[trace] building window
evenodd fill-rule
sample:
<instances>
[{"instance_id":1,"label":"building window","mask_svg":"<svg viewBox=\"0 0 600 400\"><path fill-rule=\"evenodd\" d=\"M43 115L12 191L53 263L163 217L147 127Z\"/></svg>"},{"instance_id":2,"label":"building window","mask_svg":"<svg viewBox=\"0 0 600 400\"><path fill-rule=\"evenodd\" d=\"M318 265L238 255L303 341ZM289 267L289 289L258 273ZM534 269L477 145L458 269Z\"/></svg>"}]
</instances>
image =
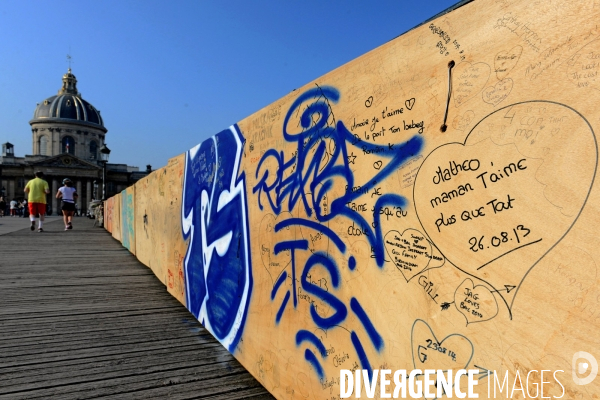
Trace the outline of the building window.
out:
<instances>
[{"instance_id":1,"label":"building window","mask_svg":"<svg viewBox=\"0 0 600 400\"><path fill-rule=\"evenodd\" d=\"M62 140L62 153L74 154L75 152L75 145L74 140L73 138L69 136L65 136Z\"/></svg>"},{"instance_id":2,"label":"building window","mask_svg":"<svg viewBox=\"0 0 600 400\"><path fill-rule=\"evenodd\" d=\"M17 182L17 186L20 190L21 189L25 188L26 184L25 182L25 178L18 178Z\"/></svg>"},{"instance_id":3,"label":"building window","mask_svg":"<svg viewBox=\"0 0 600 400\"><path fill-rule=\"evenodd\" d=\"M47 136L43 135L39 137L39 154L42 155L48 155L48 140Z\"/></svg>"},{"instance_id":4,"label":"building window","mask_svg":"<svg viewBox=\"0 0 600 400\"><path fill-rule=\"evenodd\" d=\"M98 145L97 145L96 141L91 141L89 146L90 158L92 160L96 160L97 158L97 149Z\"/></svg>"}]
</instances>

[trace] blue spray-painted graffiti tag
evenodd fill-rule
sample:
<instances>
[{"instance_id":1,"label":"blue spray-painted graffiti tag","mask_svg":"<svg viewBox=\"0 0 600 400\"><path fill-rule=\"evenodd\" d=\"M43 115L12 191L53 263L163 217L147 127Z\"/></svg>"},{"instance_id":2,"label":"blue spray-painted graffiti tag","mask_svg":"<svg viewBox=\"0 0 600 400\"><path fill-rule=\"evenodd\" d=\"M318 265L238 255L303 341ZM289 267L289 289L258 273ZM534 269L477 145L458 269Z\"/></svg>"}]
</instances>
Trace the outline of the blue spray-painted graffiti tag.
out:
<instances>
[{"instance_id":1,"label":"blue spray-painted graffiti tag","mask_svg":"<svg viewBox=\"0 0 600 400\"><path fill-rule=\"evenodd\" d=\"M183 237L191 240L184 260L186 284L186 304L191 313L233 353L241 337L251 296L252 282L249 227L244 173L239 173L244 139L238 127L234 125L229 129L221 132L186 153L184 182L183 187L182 221Z\"/></svg>"},{"instance_id":2,"label":"blue spray-painted graffiti tag","mask_svg":"<svg viewBox=\"0 0 600 400\"><path fill-rule=\"evenodd\" d=\"M357 140L348 130L342 121L336 121L330 106L339 100L339 92L333 87L318 87L301 94L289 109L284 121L283 136L287 142L296 143L296 151L287 160L283 151L268 149L261 158L255 173L257 182L253 189L261 211L267 204L276 215L289 212L296 216L279 221L274 228L275 232L294 227L312 230L328 239L328 243L333 243L326 252L310 250L307 239L283 240L274 245L273 254L290 251L291 259L289 267L282 271L271 290L271 300L275 301L289 276L293 286L284 294L274 322L280 324L291 297L294 310L298 304L298 284L304 292L315 297L328 306L329 315L320 315L314 303L310 304L310 314L316 328L326 330L342 324L351 310L362 326L375 350L381 351L385 343L356 297L349 299L349 308L334 292L340 289L342 280L336 259L346 259L349 271L355 271L356 261L353 255L346 255L347 245L326 223L337 217L345 218L359 228L371 245L377 265L381 268L385 262L383 237L380 221L380 213L373 211L373 221L367 221L351 204L375 189L377 185L411 158L422 152L424 144L422 136L416 135L404 142L384 147ZM348 147L354 147L357 153L376 154L388 162L374 175L358 186L349 164L354 162L355 156L348 156ZM296 346L306 343L313 345L317 353L308 347L305 351L305 358L320 379L324 380L324 371L317 354L326 359L325 347L321 340L309 330L302 329L296 333ZM373 210L379 210L386 207L406 207L408 201L401 195L378 193ZM363 369L372 370L365 350L356 330L347 330ZM326 273L326 280L331 283L331 291L326 290L311 282L308 278L316 269ZM299 119L300 133L292 133L288 131L292 117L297 117L302 107L304 107ZM301 255L306 260L303 266L297 261ZM338 258L333 256L336 250L341 254ZM301 273L296 272L297 267L301 269ZM306 217L300 217L302 211Z\"/></svg>"},{"instance_id":3,"label":"blue spray-painted graffiti tag","mask_svg":"<svg viewBox=\"0 0 600 400\"><path fill-rule=\"evenodd\" d=\"M361 141L360 150L356 139L348 130L342 121L335 121L330 110L330 103L339 101L339 91L330 87L318 87L303 94L293 103L284 120L283 136L287 142L297 142L297 150L287 161L283 152L270 148L261 158L256 170L257 183L252 190L257 194L259 209L264 210L264 198L277 216L283 211L292 211L300 201L307 216L314 216L318 222L326 222L338 216L346 217L363 231L375 251L375 256L378 266L382 267L384 262L384 250L383 237L380 227L380 213L374 213L371 224L357 211L348 206L369 192L407 161L421 152L424 142L422 136L416 135L405 142L384 147ZM348 146L355 146L363 153L377 152L379 156L390 160L375 175L360 185L361 190L353 190L356 186L354 175L349 165ZM377 199L374 209L379 210L386 207L406 207L407 199L395 194L381 194ZM290 134L287 129L291 118L307 100L315 100L306 107L300 118L302 133ZM346 188L344 194L336 197L333 190L336 184ZM331 205L326 211L321 204L326 195L329 199ZM274 170L268 167L275 165Z\"/></svg>"}]
</instances>

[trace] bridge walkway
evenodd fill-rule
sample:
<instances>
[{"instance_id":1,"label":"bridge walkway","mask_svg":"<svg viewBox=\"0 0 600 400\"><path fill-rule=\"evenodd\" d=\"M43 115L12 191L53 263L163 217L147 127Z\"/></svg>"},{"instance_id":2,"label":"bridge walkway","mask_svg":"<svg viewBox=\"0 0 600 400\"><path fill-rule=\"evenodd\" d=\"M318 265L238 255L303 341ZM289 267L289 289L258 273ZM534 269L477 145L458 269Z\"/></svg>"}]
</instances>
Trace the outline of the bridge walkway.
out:
<instances>
[{"instance_id":1,"label":"bridge walkway","mask_svg":"<svg viewBox=\"0 0 600 400\"><path fill-rule=\"evenodd\" d=\"M66 232L59 217L49 218L42 233L29 231L29 222L23 218L0 217L0 351L0 399L186 399L269 399L273 398L220 343L216 341L166 289L156 277L104 229L93 226L93 219L74 218L74 229Z\"/></svg>"}]
</instances>

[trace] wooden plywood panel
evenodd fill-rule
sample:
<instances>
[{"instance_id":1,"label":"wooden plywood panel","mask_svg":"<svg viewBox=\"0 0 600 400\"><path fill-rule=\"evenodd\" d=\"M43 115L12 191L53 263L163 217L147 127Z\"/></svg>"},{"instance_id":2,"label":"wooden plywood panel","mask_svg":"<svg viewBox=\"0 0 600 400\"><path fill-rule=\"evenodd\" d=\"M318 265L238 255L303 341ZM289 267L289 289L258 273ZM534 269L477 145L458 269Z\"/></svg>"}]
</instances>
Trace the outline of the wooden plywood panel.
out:
<instances>
[{"instance_id":1,"label":"wooden plywood panel","mask_svg":"<svg viewBox=\"0 0 600 400\"><path fill-rule=\"evenodd\" d=\"M181 302L185 304L184 293L183 260L187 246L181 238L181 226L179 222L181 217L181 196L183 173L183 155L170 159L167 166L156 171L136 183L135 187L136 205L135 209L136 255L140 261L151 268L156 276L167 286L168 291Z\"/></svg>"},{"instance_id":2,"label":"wooden plywood panel","mask_svg":"<svg viewBox=\"0 0 600 400\"><path fill-rule=\"evenodd\" d=\"M121 194L119 193L114 196L110 199L113 199L112 226L111 224L112 231L111 232L113 237L117 240L121 241Z\"/></svg>"},{"instance_id":3,"label":"wooden plywood panel","mask_svg":"<svg viewBox=\"0 0 600 400\"><path fill-rule=\"evenodd\" d=\"M135 222L136 256L141 262L151 268L155 275L166 285L166 273L163 268L166 261L166 257L164 257L165 250L161 248L159 237L160 233L167 222L164 217L164 192L159 184L159 178L165 174L165 168L161 168L144 178L138 181L135 185Z\"/></svg>"},{"instance_id":4,"label":"wooden plywood panel","mask_svg":"<svg viewBox=\"0 0 600 400\"><path fill-rule=\"evenodd\" d=\"M184 169L185 167L185 158L183 154L169 160L163 180L162 184L164 188L166 204L162 211L165 216L165 224L163 230L163 235L167 248L167 260L166 264L167 278L166 286L168 291L183 304L186 305L185 292L185 282L183 266L188 244L182 237L181 223L173 223L173 221L181 221L182 189Z\"/></svg>"},{"instance_id":5,"label":"wooden plywood panel","mask_svg":"<svg viewBox=\"0 0 600 400\"><path fill-rule=\"evenodd\" d=\"M591 399L600 395L599 378L584 386L572 369L582 352L597 353L599 283L597 278L599 193L595 184L598 160L596 133L600 122L598 75L600 59L599 3L570 1L555 3L477 0L411 31L308 84L185 153L179 160L182 176L179 219L172 218L171 238L185 253L182 260L187 308L278 398L336 398L340 393L340 370L481 369L509 376L510 388L517 377L534 372L530 381L541 384L540 370L558 371L545 386L545 396ZM487 399L487 375L480 374L476 394ZM586 360L588 371L595 368L593 359Z\"/></svg>"},{"instance_id":6,"label":"wooden plywood panel","mask_svg":"<svg viewBox=\"0 0 600 400\"><path fill-rule=\"evenodd\" d=\"M578 350L593 353L597 321L583 310L595 304L597 247L590 227L596 222L598 195L593 185L597 164L598 89L584 89L596 85L596 55L600 50L595 20L600 9L587 2L565 2L553 9L540 3L476 1L402 36L309 84L238 124L247 142L241 168L247 180L250 226L260 228L251 236L253 289L239 357L278 398L291 398L291 388L312 398L326 398L339 393L339 368L442 369L482 366L514 379L516 372L545 369L566 371L558 376L571 395L598 393L598 382L580 388L570 377L571 359ZM553 380L545 395L561 396L561 387ZM488 398L484 379L479 397ZM440 129L447 111L446 132ZM571 285L586 280L577 290Z\"/></svg>"},{"instance_id":7,"label":"wooden plywood panel","mask_svg":"<svg viewBox=\"0 0 600 400\"><path fill-rule=\"evenodd\" d=\"M114 208L114 197L109 199L104 202L104 226L107 231L111 233L112 233L112 223Z\"/></svg>"},{"instance_id":8,"label":"wooden plywood panel","mask_svg":"<svg viewBox=\"0 0 600 400\"><path fill-rule=\"evenodd\" d=\"M132 254L136 255L135 240L135 186L131 186L121 192L121 241L124 247L126 247Z\"/></svg>"}]
</instances>

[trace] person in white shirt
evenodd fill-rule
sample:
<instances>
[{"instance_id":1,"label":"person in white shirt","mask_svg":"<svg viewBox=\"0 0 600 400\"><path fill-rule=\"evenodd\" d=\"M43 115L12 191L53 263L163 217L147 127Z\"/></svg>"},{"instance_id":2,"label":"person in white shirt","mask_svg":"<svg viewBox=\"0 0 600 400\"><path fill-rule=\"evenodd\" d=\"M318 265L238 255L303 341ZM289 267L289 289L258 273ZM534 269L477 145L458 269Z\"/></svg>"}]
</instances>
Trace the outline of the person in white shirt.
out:
<instances>
[{"instance_id":1,"label":"person in white shirt","mask_svg":"<svg viewBox=\"0 0 600 400\"><path fill-rule=\"evenodd\" d=\"M65 225L65 231L72 229L72 219L74 214L76 210L75 203L78 197L76 190L73 186L73 184L71 180L66 177L63 181L63 186L59 188L56 194L56 199L62 199L62 207L63 217Z\"/></svg>"},{"instance_id":2,"label":"person in white shirt","mask_svg":"<svg viewBox=\"0 0 600 400\"><path fill-rule=\"evenodd\" d=\"M15 217L17 212L18 204L16 200L14 198L10 203L10 211L11 217Z\"/></svg>"}]
</instances>

